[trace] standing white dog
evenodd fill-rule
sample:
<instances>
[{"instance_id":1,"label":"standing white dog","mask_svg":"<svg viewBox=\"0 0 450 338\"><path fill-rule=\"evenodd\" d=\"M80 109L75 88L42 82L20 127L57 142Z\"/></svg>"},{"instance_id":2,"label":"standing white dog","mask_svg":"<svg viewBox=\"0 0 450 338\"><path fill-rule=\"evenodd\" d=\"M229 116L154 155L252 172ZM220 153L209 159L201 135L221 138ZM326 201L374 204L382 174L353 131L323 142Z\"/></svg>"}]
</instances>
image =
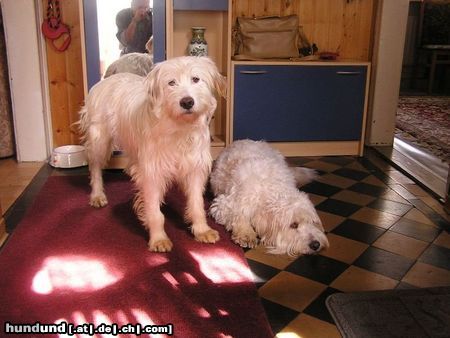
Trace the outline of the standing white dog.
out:
<instances>
[{"instance_id":1,"label":"standing white dog","mask_svg":"<svg viewBox=\"0 0 450 338\"><path fill-rule=\"evenodd\" d=\"M102 169L110 158L113 143L120 146L125 152L129 159L127 170L137 189L137 194L134 204L134 208L139 218L149 231L149 251L169 252L173 246L164 229L164 217L160 209L166 190L173 182L177 182L187 196L186 217L187 221L192 223L192 232L197 240L206 243L215 243L219 238L219 234L207 225L203 194L211 167L209 122L216 108L217 103L213 90L224 96L226 83L224 78L210 59L197 57L178 57L157 64L147 77L126 73L115 74L100 82L92 88L81 111L80 128L84 135L84 141L89 163L91 191L90 204L95 207L104 207L107 202L103 186Z\"/></svg>"},{"instance_id":2,"label":"standing white dog","mask_svg":"<svg viewBox=\"0 0 450 338\"><path fill-rule=\"evenodd\" d=\"M329 246L321 221L313 205L306 194L298 190L297 185L301 185L311 181L315 174L314 170L303 168L289 168L282 154L270 147L267 143L248 140L240 140L233 143L222 152L215 162L210 181L215 198L210 208L210 213L218 223L225 225L226 229L232 232L232 240L243 247L255 247L259 237L262 243L268 247L270 253L279 254L285 253L292 256L316 253Z\"/></svg>"}]
</instances>

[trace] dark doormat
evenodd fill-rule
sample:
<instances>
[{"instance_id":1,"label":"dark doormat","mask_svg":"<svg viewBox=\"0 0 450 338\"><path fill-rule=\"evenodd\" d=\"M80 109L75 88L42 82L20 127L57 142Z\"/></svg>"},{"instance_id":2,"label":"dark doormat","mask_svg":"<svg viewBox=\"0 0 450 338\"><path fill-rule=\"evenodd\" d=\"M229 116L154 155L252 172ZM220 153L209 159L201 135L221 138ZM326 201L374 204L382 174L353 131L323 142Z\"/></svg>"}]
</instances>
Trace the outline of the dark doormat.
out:
<instances>
[{"instance_id":1,"label":"dark doormat","mask_svg":"<svg viewBox=\"0 0 450 338\"><path fill-rule=\"evenodd\" d=\"M351 293L336 293L327 297L326 304L340 332L343 337L381 337L385 338L390 337L450 337L450 287L438 287L434 288L378 291Z\"/></svg>"}]
</instances>

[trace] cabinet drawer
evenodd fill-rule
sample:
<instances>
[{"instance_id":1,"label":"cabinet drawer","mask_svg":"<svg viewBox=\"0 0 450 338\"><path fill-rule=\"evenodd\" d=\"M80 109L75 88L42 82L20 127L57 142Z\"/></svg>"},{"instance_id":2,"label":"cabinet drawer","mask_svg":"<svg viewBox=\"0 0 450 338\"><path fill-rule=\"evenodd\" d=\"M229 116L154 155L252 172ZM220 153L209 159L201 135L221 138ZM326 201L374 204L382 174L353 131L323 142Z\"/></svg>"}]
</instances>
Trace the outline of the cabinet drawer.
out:
<instances>
[{"instance_id":1,"label":"cabinet drawer","mask_svg":"<svg viewBox=\"0 0 450 338\"><path fill-rule=\"evenodd\" d=\"M291 66L269 65L235 65L234 70L233 125L233 139L261 139L274 142L325 141L349 141L361 139L367 72L367 66L342 66L300 65Z\"/></svg>"}]
</instances>

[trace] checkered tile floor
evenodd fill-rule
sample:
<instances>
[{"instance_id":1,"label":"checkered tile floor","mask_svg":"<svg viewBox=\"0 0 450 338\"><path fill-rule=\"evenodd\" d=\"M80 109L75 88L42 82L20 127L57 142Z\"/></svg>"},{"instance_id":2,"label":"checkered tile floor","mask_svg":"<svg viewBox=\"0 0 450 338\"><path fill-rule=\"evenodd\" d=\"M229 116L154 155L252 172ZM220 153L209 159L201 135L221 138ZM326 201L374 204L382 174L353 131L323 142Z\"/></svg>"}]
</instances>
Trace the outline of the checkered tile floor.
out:
<instances>
[{"instance_id":1,"label":"checkered tile floor","mask_svg":"<svg viewBox=\"0 0 450 338\"><path fill-rule=\"evenodd\" d=\"M321 178L303 188L309 195L316 207L328 234L330 249L316 256L306 256L293 260L286 256L275 256L264 253L264 248L259 247L245 252L256 282L262 302L273 330L280 337L328 337L341 337L325 305L325 298L336 292L345 292L403 288L415 288L450 285L450 242L448 217L435 199L413 182L378 157L372 150L368 150L364 157L321 157L289 158L290 164L312 168L319 171Z\"/></svg>"},{"instance_id":2,"label":"checkered tile floor","mask_svg":"<svg viewBox=\"0 0 450 338\"><path fill-rule=\"evenodd\" d=\"M305 256L294 260L286 256L277 256L266 254L263 248L259 247L245 252L273 331L280 338L300 337L304 338L341 337L325 305L325 300L331 293L400 288L415 288L450 285L450 241L448 217L439 202L383 160L373 150L368 149L363 157L317 157L289 158L289 164L313 168L319 171L320 179L304 187L316 207L328 234L330 249L316 256ZM37 193L49 175L68 175L45 165L33 182L7 215L10 232L20 220L33 199L31 195ZM87 174L86 168L73 170L68 174Z\"/></svg>"}]
</instances>

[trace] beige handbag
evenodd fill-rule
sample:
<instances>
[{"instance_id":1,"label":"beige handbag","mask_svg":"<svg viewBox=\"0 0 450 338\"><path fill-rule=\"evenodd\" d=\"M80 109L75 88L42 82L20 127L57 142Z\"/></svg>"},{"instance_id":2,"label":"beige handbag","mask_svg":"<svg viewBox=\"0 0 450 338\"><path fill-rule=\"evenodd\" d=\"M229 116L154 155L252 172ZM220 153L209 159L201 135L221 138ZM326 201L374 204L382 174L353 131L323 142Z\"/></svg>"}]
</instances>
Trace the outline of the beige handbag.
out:
<instances>
[{"instance_id":1,"label":"beige handbag","mask_svg":"<svg viewBox=\"0 0 450 338\"><path fill-rule=\"evenodd\" d=\"M299 57L298 41L299 35L299 21L297 15L290 15L281 17L264 17L252 18L238 17L234 35L235 53L234 59L250 59L285 58L295 58Z\"/></svg>"}]
</instances>

